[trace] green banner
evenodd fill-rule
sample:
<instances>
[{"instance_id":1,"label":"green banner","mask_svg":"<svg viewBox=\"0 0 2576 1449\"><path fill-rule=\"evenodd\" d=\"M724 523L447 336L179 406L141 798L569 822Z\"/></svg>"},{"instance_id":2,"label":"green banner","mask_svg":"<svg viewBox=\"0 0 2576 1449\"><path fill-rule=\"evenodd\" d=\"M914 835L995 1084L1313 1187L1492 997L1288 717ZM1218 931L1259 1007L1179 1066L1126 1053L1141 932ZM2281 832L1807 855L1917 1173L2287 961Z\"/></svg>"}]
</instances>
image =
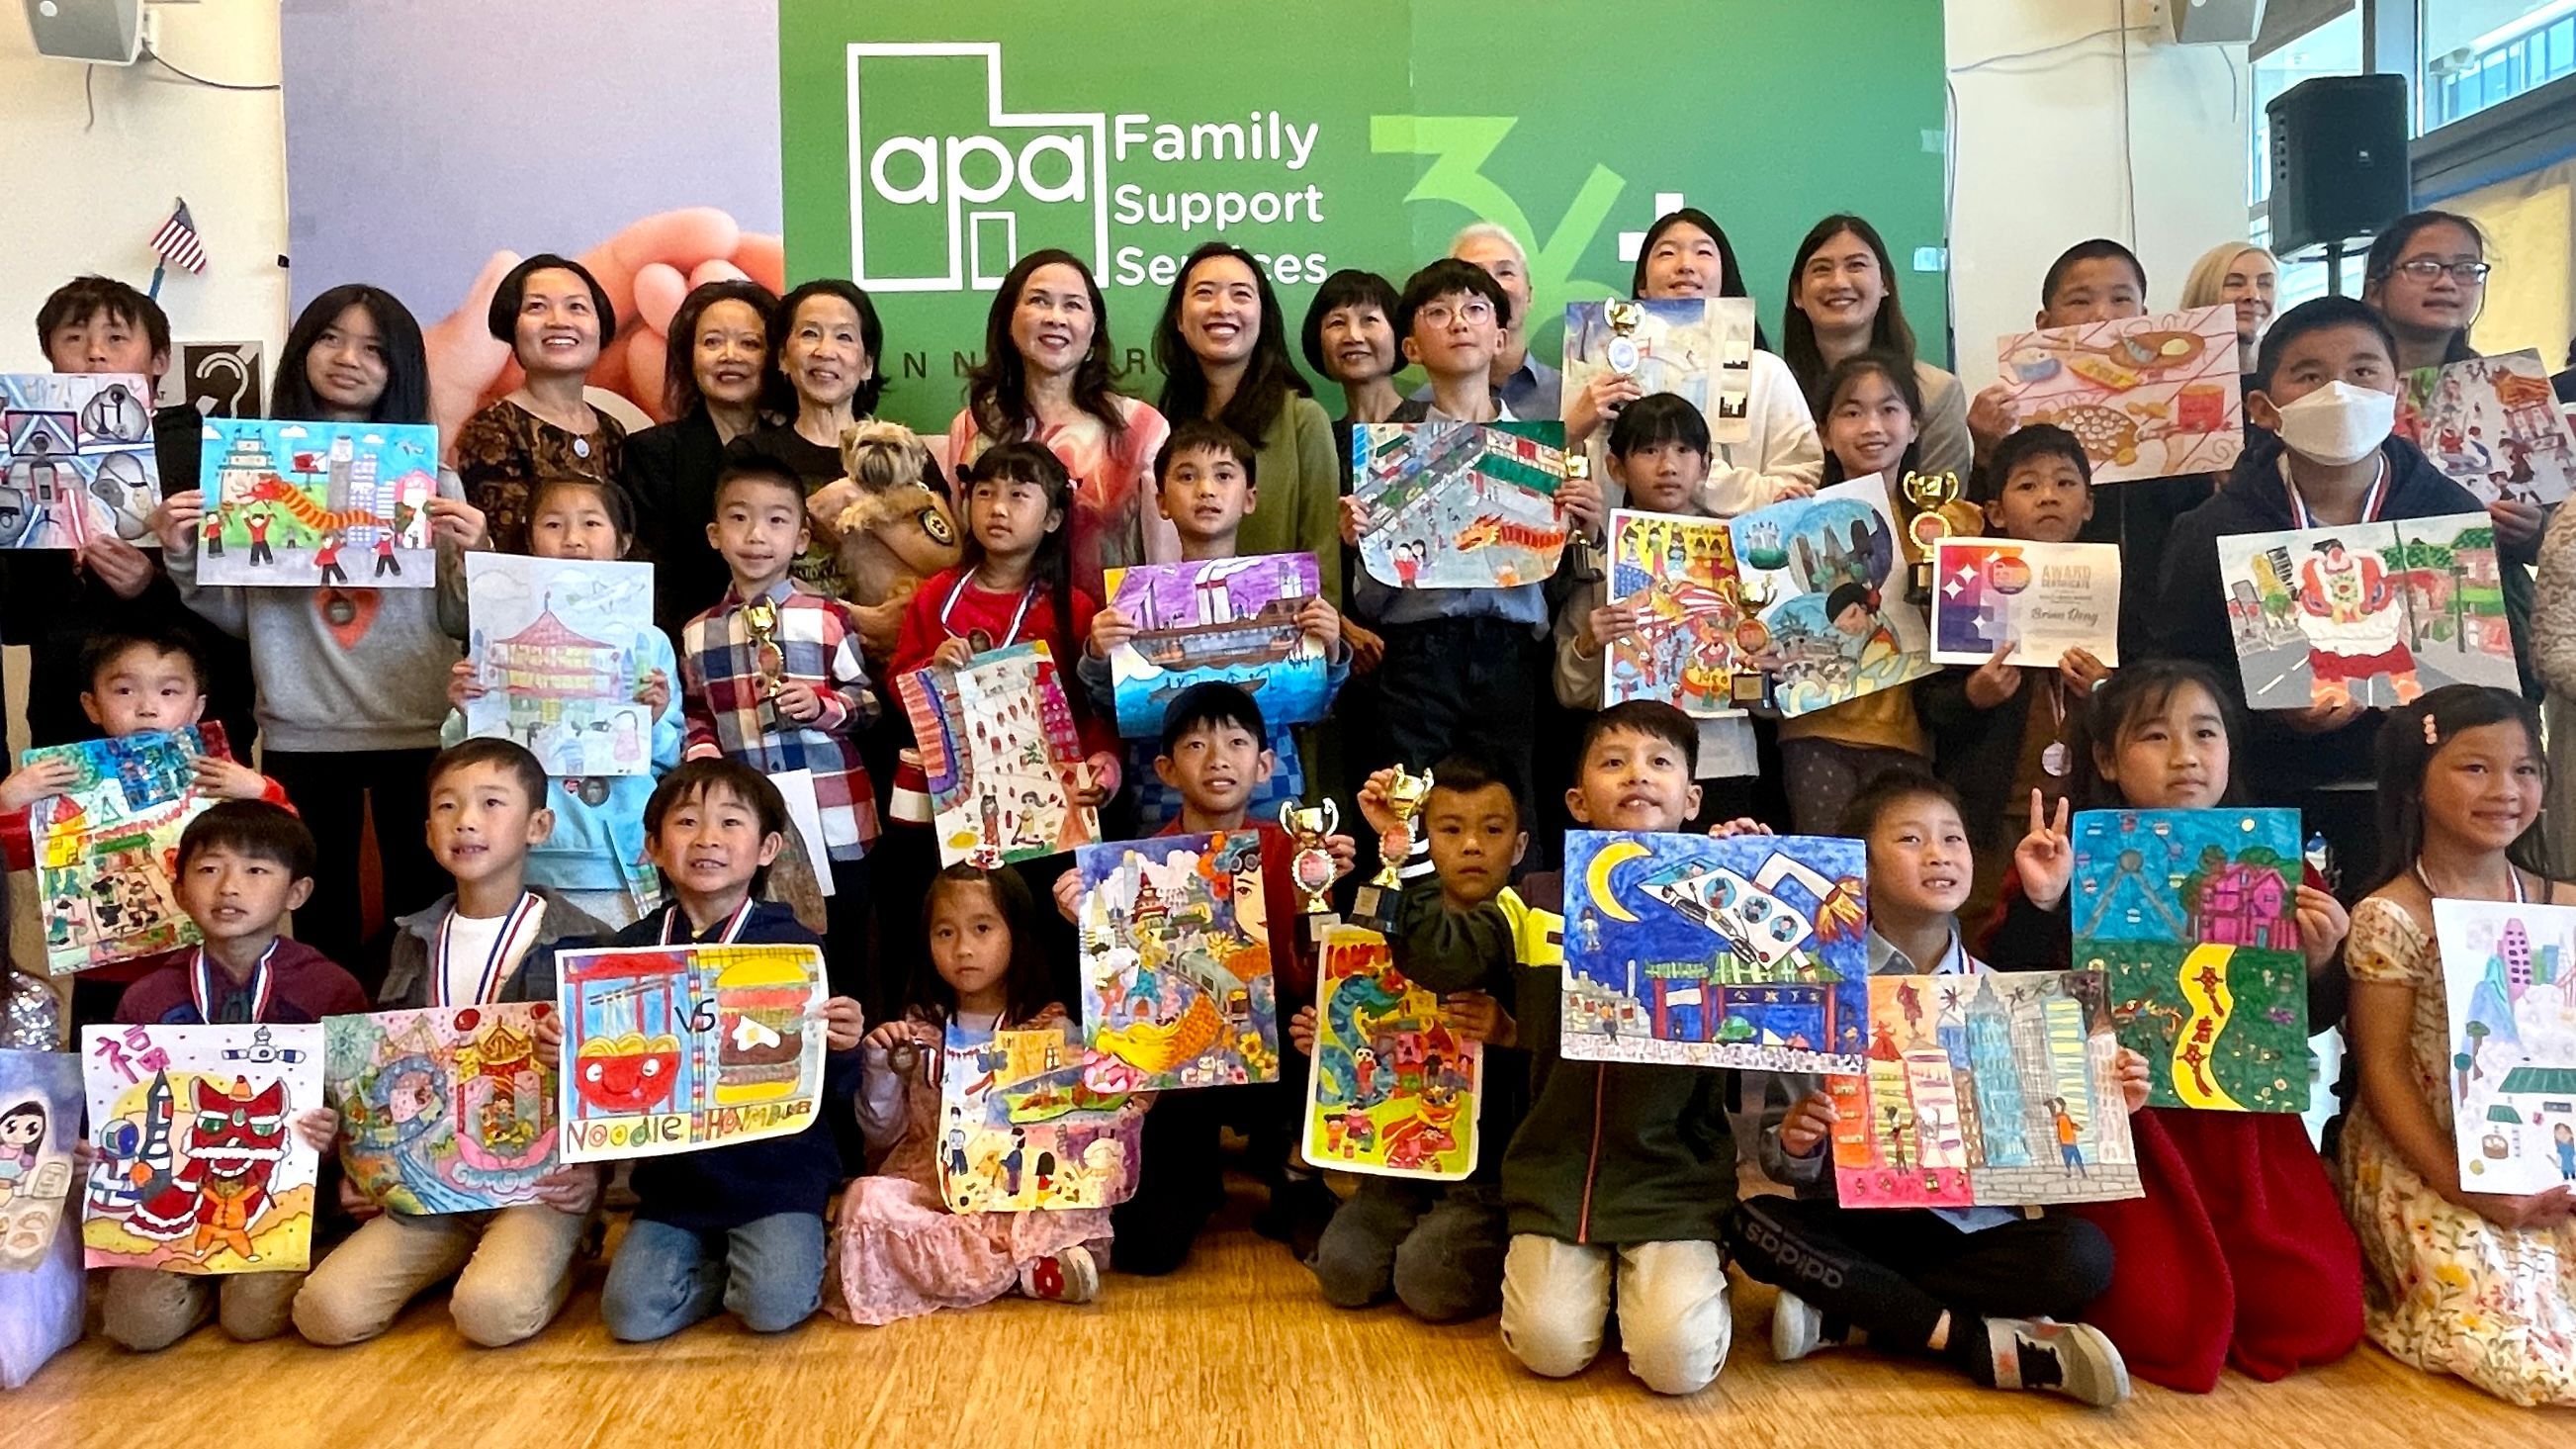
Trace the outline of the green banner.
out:
<instances>
[{"instance_id":1,"label":"green banner","mask_svg":"<svg viewBox=\"0 0 2576 1449\"><path fill-rule=\"evenodd\" d=\"M985 0L940 19L933 7L868 0L780 0L783 177L789 276L850 275L871 291L886 322L887 414L921 428L945 427L980 349L993 287L1020 254L1057 245L1093 260L1106 292L1123 385L1151 399L1160 384L1144 361L1149 335L1181 257L1220 236L1262 257L1295 330L1318 280L1346 265L1374 269L1398 284L1472 219L1507 225L1530 251L1538 357L1556 360L1565 302L1626 294L1635 240L1674 196L1710 212L1730 232L1767 325L1776 328L1790 252L1815 219L1839 209L1866 214L1888 238L1908 314L1929 355L1947 354L1943 277L1912 269L1917 250L1943 246L1942 8L1929 0L1863 0L1831 6L1759 0L1572 5L1541 0L1286 0L1255 8L1179 0L1112 0L1082 8L1044 0Z\"/></svg>"}]
</instances>

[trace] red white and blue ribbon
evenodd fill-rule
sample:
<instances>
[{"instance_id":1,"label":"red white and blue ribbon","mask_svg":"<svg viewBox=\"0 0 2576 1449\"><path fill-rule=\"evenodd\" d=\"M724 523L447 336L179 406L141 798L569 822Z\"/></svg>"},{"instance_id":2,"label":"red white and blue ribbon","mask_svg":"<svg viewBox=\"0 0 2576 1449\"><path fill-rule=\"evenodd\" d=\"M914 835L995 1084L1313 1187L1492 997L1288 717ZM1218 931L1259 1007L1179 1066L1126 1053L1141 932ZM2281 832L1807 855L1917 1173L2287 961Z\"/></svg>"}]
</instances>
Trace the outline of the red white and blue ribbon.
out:
<instances>
[{"instance_id":1,"label":"red white and blue ribbon","mask_svg":"<svg viewBox=\"0 0 2576 1449\"><path fill-rule=\"evenodd\" d=\"M545 901L533 891L523 891L494 938L489 954L477 974L473 1005L497 1001L501 982L534 943L542 923ZM430 974L431 1005L441 1007L449 1006L449 964L456 911L451 910L439 929Z\"/></svg>"},{"instance_id":2,"label":"red white and blue ribbon","mask_svg":"<svg viewBox=\"0 0 2576 1449\"><path fill-rule=\"evenodd\" d=\"M2378 521L2386 500L2391 472L2384 455L2379 456L2379 468L2371 488L2364 498L2360 522L2369 523ZM2304 530L2327 525L2319 525L2306 505L2295 482L2289 476L2285 451L2283 463L2283 476L2289 499L2294 529Z\"/></svg>"},{"instance_id":3,"label":"red white and blue ribbon","mask_svg":"<svg viewBox=\"0 0 2576 1449\"><path fill-rule=\"evenodd\" d=\"M201 947L191 963L190 984L191 994L201 1022L211 1025L221 1023L216 1009L222 994L214 965ZM272 961L280 941L274 938L254 965L243 991L248 1001L247 1025L261 1023L265 1017L273 995Z\"/></svg>"},{"instance_id":4,"label":"red white and blue ribbon","mask_svg":"<svg viewBox=\"0 0 2576 1449\"><path fill-rule=\"evenodd\" d=\"M745 898L729 916L715 939L716 944L734 944L755 904L748 893ZM666 908L660 944L674 944L680 932L680 925L685 913L683 907L676 903Z\"/></svg>"}]
</instances>

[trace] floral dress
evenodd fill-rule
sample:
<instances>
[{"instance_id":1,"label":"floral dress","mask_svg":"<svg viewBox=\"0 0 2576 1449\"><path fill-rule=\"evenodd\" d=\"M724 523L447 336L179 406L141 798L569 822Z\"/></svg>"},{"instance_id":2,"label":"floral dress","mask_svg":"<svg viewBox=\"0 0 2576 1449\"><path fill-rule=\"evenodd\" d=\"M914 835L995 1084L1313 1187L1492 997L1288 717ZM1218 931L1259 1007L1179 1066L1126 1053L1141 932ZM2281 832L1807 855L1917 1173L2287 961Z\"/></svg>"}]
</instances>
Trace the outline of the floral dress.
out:
<instances>
[{"instance_id":1,"label":"floral dress","mask_svg":"<svg viewBox=\"0 0 2576 1449\"><path fill-rule=\"evenodd\" d=\"M2576 1405L2576 1220L2562 1218L2543 1228L2509 1229L2449 1203L2417 1176L2362 1102L2350 1112L2341 1138L2341 1193L2366 1259L2367 1331L2392 1356L2429 1372L2454 1374L2499 1397L2521 1405ZM2450 1049L2441 964L2428 927L2394 902L2374 896L2355 907L2345 956L2354 982L2403 985L2415 992L2408 1042L2416 1089L2445 1135L2453 1128L2446 1082Z\"/></svg>"},{"instance_id":2,"label":"floral dress","mask_svg":"<svg viewBox=\"0 0 2576 1449\"><path fill-rule=\"evenodd\" d=\"M526 553L530 498L536 482L578 477L610 487L618 486L625 427L604 410L596 410L599 431L584 436L556 426L504 397L479 410L459 429L454 442L454 467L464 484L467 501L485 513L495 551Z\"/></svg>"},{"instance_id":3,"label":"floral dress","mask_svg":"<svg viewBox=\"0 0 2576 1449\"><path fill-rule=\"evenodd\" d=\"M1153 485L1153 464L1171 429L1159 411L1136 399L1113 395L1111 401L1126 423L1114 439L1100 420L1086 414L1062 425L1032 428L1027 436L1047 447L1065 467L1072 483L1072 508L1068 526L1073 586L1094 599L1105 599L1104 570L1146 562L1167 562L1179 559L1178 535L1147 494ZM954 416L948 436L962 518L965 468L998 440L981 432L971 407Z\"/></svg>"}]
</instances>

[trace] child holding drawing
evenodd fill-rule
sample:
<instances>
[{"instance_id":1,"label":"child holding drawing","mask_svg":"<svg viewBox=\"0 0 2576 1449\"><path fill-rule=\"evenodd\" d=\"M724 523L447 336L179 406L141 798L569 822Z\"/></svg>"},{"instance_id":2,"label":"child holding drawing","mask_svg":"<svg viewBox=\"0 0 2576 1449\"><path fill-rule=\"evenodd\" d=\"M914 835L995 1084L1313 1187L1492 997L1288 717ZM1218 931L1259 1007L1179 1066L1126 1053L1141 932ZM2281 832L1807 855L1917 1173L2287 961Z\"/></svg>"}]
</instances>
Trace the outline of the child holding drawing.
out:
<instances>
[{"instance_id":1,"label":"child holding drawing","mask_svg":"<svg viewBox=\"0 0 2576 1449\"><path fill-rule=\"evenodd\" d=\"M2266 1381L2339 1358L2357 1341L2362 1323L2358 1255L2302 1121L2294 1114L2148 1108L2133 1115L2132 1128L2144 1196L2070 1208L2107 1233L2115 1253L2111 1285L2086 1313L2120 1347L2133 1373L2165 1387L2207 1393L2226 1364ZM2033 791L2028 827L1982 953L2005 969L2065 969L2071 952L2072 809L2207 809L2244 803L2239 714L2212 671L2196 663L2153 660L2125 666L2092 696L2070 747L2074 775L2053 814L2042 815ZM2342 969L2337 956L2349 922L2312 868L2296 893L2296 913L2309 981L2309 1030L2324 1031L2342 1015Z\"/></svg>"},{"instance_id":2,"label":"child holding drawing","mask_svg":"<svg viewBox=\"0 0 2576 1449\"><path fill-rule=\"evenodd\" d=\"M2379 887L2355 907L2347 957L2353 982L2349 1030L2361 1088L2340 1140L2342 1202L2360 1238L2368 1279L2367 1322L2371 1338L2394 1357L2428 1372L2455 1374L2489 1393L2519 1404L2576 1405L2576 1199L2564 1183L2528 1196L2476 1191L2462 1180L2454 1137L2476 1126L2452 1120L2453 1037L2431 911L2434 899L2576 904L2576 891L2538 871L2543 771L2539 718L2529 705L2506 691L2455 684L2390 713L2377 741L2382 856Z\"/></svg>"},{"instance_id":3,"label":"child holding drawing","mask_svg":"<svg viewBox=\"0 0 2576 1449\"><path fill-rule=\"evenodd\" d=\"M477 738L439 753L428 768L427 844L455 889L426 910L399 920L379 1006L387 1010L555 1000L558 945L604 934L601 923L529 883L531 852L553 826L546 779L536 759L513 741ZM490 1348L520 1342L545 1329L565 1303L599 1189L599 1169L588 1165L558 1165L537 1183L540 1200L482 1212L416 1215L387 1210L375 1213L314 1272L295 1302L295 1326L313 1344L342 1346L378 1337L411 1300L452 1277L449 1314L466 1340ZM561 1018L549 1014L533 1028L537 1051L560 1056Z\"/></svg>"},{"instance_id":4,"label":"child holding drawing","mask_svg":"<svg viewBox=\"0 0 2576 1449\"><path fill-rule=\"evenodd\" d=\"M205 586L198 583L197 550L210 514L202 491L169 494L154 517L169 571L183 602L214 626L250 643L265 770L287 786L319 842L317 890L297 922L298 937L359 968L362 981L381 981L380 955L361 952L365 821L372 810L386 920L425 907L441 890L437 869L423 843L426 768L438 750L444 676L458 649L440 628L436 590ZM430 421L427 365L419 325L399 300L375 287L352 283L325 291L300 313L277 360L270 415L282 419L418 424ZM466 502L456 474L440 469L437 495L425 505L444 577L461 570L461 550L482 545L484 517Z\"/></svg>"},{"instance_id":5,"label":"child holding drawing","mask_svg":"<svg viewBox=\"0 0 2576 1449\"><path fill-rule=\"evenodd\" d=\"M876 1171L853 1181L844 1195L833 1246L836 1286L825 1302L833 1316L875 1326L949 1307L972 1307L1015 1291L1030 1298L1083 1303L1095 1296L1111 1230L1106 1207L952 1213L941 1194L942 1163L961 1141L942 1117L943 1083L977 1070L976 1058L999 1030L1048 1029L1066 1033L1069 1061L1080 1061L1080 1029L1054 1000L1033 898L1017 872L949 866L933 881L924 908L930 970L915 969L909 1006L902 1018L877 1025L862 1042L862 1083L857 1112ZM1136 1163L1124 1159L1114 1169L1131 1183Z\"/></svg>"},{"instance_id":6,"label":"child holding drawing","mask_svg":"<svg viewBox=\"0 0 2576 1449\"><path fill-rule=\"evenodd\" d=\"M1757 1196L1742 1200L1729 1224L1728 1238L1748 1276L1779 1286L1771 1333L1774 1356L1785 1363L1863 1333L1878 1350L1942 1358L1987 1387L2054 1390L2102 1408L2128 1397L2128 1376L2117 1347L2095 1326L2069 1323L2111 1280L2112 1250L2102 1232L2078 1216L2015 1207L1845 1208L1836 1201L1827 1150L1840 1117L1821 1080L1798 1074L1764 1074L1770 1095L1759 1147L1767 1174L1796 1188L1797 1197ZM1870 975L1972 975L1990 970L1961 946L1956 913L1971 893L1972 853L1955 792L1919 769L1881 773L1849 802L1837 833L1866 841L1870 895ZM2148 1062L2123 1048L2118 1069L2123 1102L2089 1104L2085 1110L2139 1110L2149 1094ZM2063 1102L2053 1104L2066 1162L2081 1164Z\"/></svg>"},{"instance_id":7,"label":"child holding drawing","mask_svg":"<svg viewBox=\"0 0 2576 1449\"><path fill-rule=\"evenodd\" d=\"M640 667L634 699L652 715L650 765L648 773L554 779L547 795L555 829L529 853L530 882L557 891L586 913L616 929L634 921L659 900L643 850L642 811L657 779L679 764L686 727L671 683L678 668L668 636L655 627L639 634ZM624 492L588 478L554 478L537 481L529 493L528 541L531 554L538 558L610 561L624 558L634 533ZM464 740L467 702L486 693L477 659L465 658L452 665L448 697L453 708L441 729L442 742L452 746Z\"/></svg>"},{"instance_id":8,"label":"child holding drawing","mask_svg":"<svg viewBox=\"0 0 2576 1449\"><path fill-rule=\"evenodd\" d=\"M611 1335L626 1342L658 1340L721 1311L731 1310L753 1332L777 1333L805 1321L820 1304L826 1249L824 1209L845 1172L828 1121L839 1110L829 1105L800 1132L638 1160L631 1180L639 1203L610 1268L600 1308ZM754 943L821 945L785 905L757 900L790 827L784 801L764 775L738 760L691 760L663 778L645 807L646 842L671 903L618 933L609 944L631 946ZM864 1019L858 1001L836 993L808 1029L823 1029L828 1050L824 1104L850 1102ZM736 495L718 483L719 516ZM774 555L781 572L797 551L781 548Z\"/></svg>"}]
</instances>

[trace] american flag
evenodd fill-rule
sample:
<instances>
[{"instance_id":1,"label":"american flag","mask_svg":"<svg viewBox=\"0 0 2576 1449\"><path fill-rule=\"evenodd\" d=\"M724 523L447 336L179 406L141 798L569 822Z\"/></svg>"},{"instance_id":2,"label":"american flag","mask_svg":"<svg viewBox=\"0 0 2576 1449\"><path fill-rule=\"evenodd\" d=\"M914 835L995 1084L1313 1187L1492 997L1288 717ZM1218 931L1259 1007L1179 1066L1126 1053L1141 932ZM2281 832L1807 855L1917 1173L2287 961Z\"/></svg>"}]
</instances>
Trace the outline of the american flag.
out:
<instances>
[{"instance_id":1,"label":"american flag","mask_svg":"<svg viewBox=\"0 0 2576 1449\"><path fill-rule=\"evenodd\" d=\"M175 202L175 210L155 233L150 242L151 249L167 263L179 266L193 273L202 273L207 262L201 239L196 231L187 205L182 199Z\"/></svg>"}]
</instances>

